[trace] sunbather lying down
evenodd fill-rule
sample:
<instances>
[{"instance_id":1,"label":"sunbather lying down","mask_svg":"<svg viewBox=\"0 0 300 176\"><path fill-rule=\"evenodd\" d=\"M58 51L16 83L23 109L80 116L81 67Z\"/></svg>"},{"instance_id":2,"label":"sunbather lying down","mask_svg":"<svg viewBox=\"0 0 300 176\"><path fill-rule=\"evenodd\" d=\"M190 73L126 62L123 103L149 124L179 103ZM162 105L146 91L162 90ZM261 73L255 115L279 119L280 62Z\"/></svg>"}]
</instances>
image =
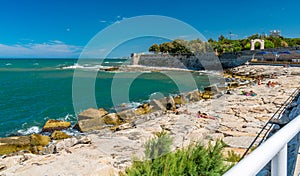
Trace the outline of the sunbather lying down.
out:
<instances>
[{"instance_id":1,"label":"sunbather lying down","mask_svg":"<svg viewBox=\"0 0 300 176\"><path fill-rule=\"evenodd\" d=\"M279 82L271 82L270 80L267 84L268 87L274 87L279 84L277 83Z\"/></svg>"},{"instance_id":2,"label":"sunbather lying down","mask_svg":"<svg viewBox=\"0 0 300 176\"><path fill-rule=\"evenodd\" d=\"M201 113L201 111L198 111L197 117L200 118L205 118L212 119L216 119L216 117L210 116L205 113Z\"/></svg>"},{"instance_id":3,"label":"sunbather lying down","mask_svg":"<svg viewBox=\"0 0 300 176\"><path fill-rule=\"evenodd\" d=\"M241 93L244 95L249 96L256 96L257 94L253 91L252 90L249 92L243 91L242 89Z\"/></svg>"}]
</instances>

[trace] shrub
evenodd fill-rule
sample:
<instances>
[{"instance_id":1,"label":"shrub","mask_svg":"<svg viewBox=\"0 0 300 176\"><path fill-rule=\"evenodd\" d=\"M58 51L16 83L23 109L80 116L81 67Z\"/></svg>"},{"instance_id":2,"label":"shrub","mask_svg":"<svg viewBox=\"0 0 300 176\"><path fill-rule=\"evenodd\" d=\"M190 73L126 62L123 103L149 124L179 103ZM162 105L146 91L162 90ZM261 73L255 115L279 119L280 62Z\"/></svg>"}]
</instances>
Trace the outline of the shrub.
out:
<instances>
[{"instance_id":1,"label":"shrub","mask_svg":"<svg viewBox=\"0 0 300 176\"><path fill-rule=\"evenodd\" d=\"M168 151L164 149L169 149L171 145L170 140L170 136L163 132L160 136L147 142L145 146L146 148L146 160L142 161L134 160L131 168L127 168L122 175L135 176L141 176L174 175L188 175L213 176L217 176L221 175L227 171L231 166L225 165L223 156L221 152L225 145L222 141L217 141L215 145L210 144L205 148L201 143L197 143L189 146L186 148L178 150L174 152L169 152L165 153L163 152ZM160 146L164 146L162 151ZM162 144L160 141L166 141ZM153 157L154 156L160 156L158 157Z\"/></svg>"},{"instance_id":2,"label":"shrub","mask_svg":"<svg viewBox=\"0 0 300 176\"><path fill-rule=\"evenodd\" d=\"M232 151L228 151L226 159L226 161L231 162L240 162L238 161L242 158L241 157L240 155L235 153L235 152L231 150Z\"/></svg>"}]
</instances>

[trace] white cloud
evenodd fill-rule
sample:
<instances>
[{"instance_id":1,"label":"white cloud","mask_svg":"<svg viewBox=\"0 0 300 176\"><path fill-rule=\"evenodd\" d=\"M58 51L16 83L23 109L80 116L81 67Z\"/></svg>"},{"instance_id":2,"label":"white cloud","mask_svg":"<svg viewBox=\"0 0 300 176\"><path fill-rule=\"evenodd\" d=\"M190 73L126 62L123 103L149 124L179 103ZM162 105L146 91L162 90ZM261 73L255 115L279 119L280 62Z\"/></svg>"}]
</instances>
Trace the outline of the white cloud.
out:
<instances>
[{"instance_id":1,"label":"white cloud","mask_svg":"<svg viewBox=\"0 0 300 176\"><path fill-rule=\"evenodd\" d=\"M106 23L108 21L104 20L100 20L99 22L102 23Z\"/></svg>"},{"instance_id":2,"label":"white cloud","mask_svg":"<svg viewBox=\"0 0 300 176\"><path fill-rule=\"evenodd\" d=\"M35 58L39 57L44 58L65 58L78 57L82 49L82 46L68 45L61 41L57 40L41 43L36 43L20 44L10 45L0 44L0 57L5 58L18 57L16 58L23 57L31 57Z\"/></svg>"}]
</instances>

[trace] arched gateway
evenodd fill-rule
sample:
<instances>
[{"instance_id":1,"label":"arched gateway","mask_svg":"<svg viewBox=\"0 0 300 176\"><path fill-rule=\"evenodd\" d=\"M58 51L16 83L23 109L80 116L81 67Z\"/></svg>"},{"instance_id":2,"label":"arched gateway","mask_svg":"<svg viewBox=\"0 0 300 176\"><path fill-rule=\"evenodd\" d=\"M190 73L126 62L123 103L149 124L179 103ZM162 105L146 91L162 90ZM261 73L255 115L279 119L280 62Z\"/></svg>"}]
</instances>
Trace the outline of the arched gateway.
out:
<instances>
[{"instance_id":1,"label":"arched gateway","mask_svg":"<svg viewBox=\"0 0 300 176\"><path fill-rule=\"evenodd\" d=\"M249 50L255 50L255 43L258 42L260 43L260 49L263 50L264 48L264 40L258 39L253 40L252 38L251 43L251 49Z\"/></svg>"}]
</instances>

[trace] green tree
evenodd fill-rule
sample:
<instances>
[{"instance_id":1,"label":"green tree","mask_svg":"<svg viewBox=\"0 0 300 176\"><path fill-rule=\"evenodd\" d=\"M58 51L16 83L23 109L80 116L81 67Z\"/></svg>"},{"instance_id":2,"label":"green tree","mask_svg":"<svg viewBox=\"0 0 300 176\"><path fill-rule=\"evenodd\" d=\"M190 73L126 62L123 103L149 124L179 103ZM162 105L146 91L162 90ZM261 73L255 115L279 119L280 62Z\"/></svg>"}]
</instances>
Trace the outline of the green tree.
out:
<instances>
[{"instance_id":1,"label":"green tree","mask_svg":"<svg viewBox=\"0 0 300 176\"><path fill-rule=\"evenodd\" d=\"M177 39L172 42L173 47L171 51L171 53L179 54L184 53L182 54L191 53L191 52L188 48L188 42L184 40L180 39Z\"/></svg>"},{"instance_id":2,"label":"green tree","mask_svg":"<svg viewBox=\"0 0 300 176\"><path fill-rule=\"evenodd\" d=\"M271 41L266 39L265 38L264 43L265 48L274 48L274 43Z\"/></svg>"},{"instance_id":3,"label":"green tree","mask_svg":"<svg viewBox=\"0 0 300 176\"><path fill-rule=\"evenodd\" d=\"M221 34L218 38L218 42L221 42L225 40L225 37L222 35Z\"/></svg>"},{"instance_id":4,"label":"green tree","mask_svg":"<svg viewBox=\"0 0 300 176\"><path fill-rule=\"evenodd\" d=\"M163 43L159 45L160 49L161 52L166 53L170 53L173 49L174 47L172 43L170 42L166 42L164 43Z\"/></svg>"},{"instance_id":5,"label":"green tree","mask_svg":"<svg viewBox=\"0 0 300 176\"><path fill-rule=\"evenodd\" d=\"M249 44L248 42L244 47L245 50L250 50L251 46L250 42Z\"/></svg>"},{"instance_id":6,"label":"green tree","mask_svg":"<svg viewBox=\"0 0 300 176\"><path fill-rule=\"evenodd\" d=\"M215 43L216 41L211 38L207 40L209 41L207 42L211 43Z\"/></svg>"},{"instance_id":7,"label":"green tree","mask_svg":"<svg viewBox=\"0 0 300 176\"><path fill-rule=\"evenodd\" d=\"M154 44L149 48L149 52L159 53L160 52L160 48L158 44Z\"/></svg>"}]
</instances>

